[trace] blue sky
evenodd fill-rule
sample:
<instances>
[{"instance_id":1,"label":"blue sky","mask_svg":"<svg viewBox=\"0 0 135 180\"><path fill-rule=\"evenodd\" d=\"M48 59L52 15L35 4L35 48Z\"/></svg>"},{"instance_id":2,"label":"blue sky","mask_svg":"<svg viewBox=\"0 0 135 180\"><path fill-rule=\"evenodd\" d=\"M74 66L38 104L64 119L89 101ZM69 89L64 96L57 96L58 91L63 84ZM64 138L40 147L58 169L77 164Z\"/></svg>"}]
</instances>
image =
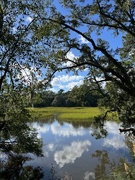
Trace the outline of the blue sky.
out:
<instances>
[{"instance_id":1,"label":"blue sky","mask_svg":"<svg viewBox=\"0 0 135 180\"><path fill-rule=\"evenodd\" d=\"M51 89L52 91L56 92L61 89L62 89L66 91L70 90L75 86L81 86L79 85L83 84L84 77L87 75L87 70L83 70L85 71L79 71L78 75L77 75L72 72L66 73L65 71L59 72L56 73L54 78L53 78L51 83L52 87ZM72 60L76 57L74 53L71 50L67 55L68 58Z\"/></svg>"},{"instance_id":2,"label":"blue sky","mask_svg":"<svg viewBox=\"0 0 135 180\"><path fill-rule=\"evenodd\" d=\"M83 81L86 76L88 72L87 69L82 71L81 71L77 74L79 75L74 75L74 74L70 72L71 73L67 73L64 71L59 73L59 72L56 73L54 78L53 78L51 83L52 87L51 90L55 92L56 92L61 89L65 90L66 91L71 90L75 85L79 86L84 83L83 82ZM106 38L108 38L110 42L111 46L116 47L120 47L121 45L121 38L115 39L112 37L108 35L107 36ZM72 58L76 57L75 53L72 51L71 50L68 54L69 59L74 59ZM80 39L80 43L88 43L84 38L80 37L77 38Z\"/></svg>"},{"instance_id":3,"label":"blue sky","mask_svg":"<svg viewBox=\"0 0 135 180\"><path fill-rule=\"evenodd\" d=\"M83 81L87 74L87 69L82 71L81 71L77 74L79 75L73 74L73 72L66 73L66 71L58 72L56 73L54 78L53 78L51 83L52 87L53 88L49 89L55 92L60 91L58 90L62 89L66 91L71 90L75 85L79 86L84 83L83 82ZM113 36L111 31L108 31L104 30L99 37L97 34L93 32L91 34L92 37L95 41L96 43L97 38L101 38L108 41L111 47L115 49L122 46L122 35L117 36L117 38L116 38ZM80 44L85 44L90 45L90 43L85 39L81 36L73 32L71 32L71 37L75 38L75 37L79 40ZM68 52L67 57L72 60L77 57L79 57L79 55L77 51L75 50L70 50L72 51ZM54 1L54 2L58 9L63 15L69 13L69 12L61 7L57 0ZM81 28L82 33L83 32L87 31L86 27L84 26L82 27ZM32 18L31 17L27 17L26 21L31 22Z\"/></svg>"},{"instance_id":4,"label":"blue sky","mask_svg":"<svg viewBox=\"0 0 135 180\"><path fill-rule=\"evenodd\" d=\"M65 71L58 73L56 73L54 78L51 83L52 87L51 90L55 91L56 92L61 89L67 91L71 89L76 85L79 86L84 83L83 82L83 81L87 74L88 73L87 70L83 70L85 71L80 71L78 75L74 75L74 74L70 72L71 73L66 73ZM115 49L122 46L122 35L119 35L116 39L114 36L111 31L108 31L104 30L101 34L100 36L97 36L95 32L91 33L92 38L95 40L96 43L97 38L101 38L108 41L111 47ZM85 44L90 45L90 43L85 39L81 36L76 34L77 33L72 32L70 36L75 38L75 37L79 40L81 44ZM73 60L76 57L80 55L76 53L78 52L74 50L71 50L67 55L68 58ZM54 1L54 2L58 9L63 15L69 13L58 4L57 0ZM84 33L86 31L86 27L81 27L81 29Z\"/></svg>"}]
</instances>

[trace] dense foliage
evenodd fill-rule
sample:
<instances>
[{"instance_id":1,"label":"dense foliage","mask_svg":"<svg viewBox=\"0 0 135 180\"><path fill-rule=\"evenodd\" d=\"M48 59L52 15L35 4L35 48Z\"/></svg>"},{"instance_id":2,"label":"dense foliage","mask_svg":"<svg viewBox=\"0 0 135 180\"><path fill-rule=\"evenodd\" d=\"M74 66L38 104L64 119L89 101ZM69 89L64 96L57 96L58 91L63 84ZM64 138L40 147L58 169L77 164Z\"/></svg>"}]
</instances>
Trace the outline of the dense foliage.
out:
<instances>
[{"instance_id":1,"label":"dense foliage","mask_svg":"<svg viewBox=\"0 0 135 180\"><path fill-rule=\"evenodd\" d=\"M50 10L47 16L41 15L40 16L44 24L35 32L35 36L41 41L44 42L48 55L45 59L49 67L49 77L53 76L55 72L66 69L67 72L71 70L76 73L87 69L88 73L87 77L88 83L96 84L94 86L94 91L97 90L102 94L103 98L102 104L113 111L117 111L121 120L134 121L135 117L135 69L135 42L135 4L134 0L114 0L116 1L108 0L94 0L90 2L83 0L73 1L61 0L59 2L62 8L56 8L54 4L50 4L49 10ZM67 54L72 51L76 53L75 58L69 58ZM103 82L107 87L102 91ZM113 46L113 39L118 44ZM84 40L80 42L79 37ZM119 43L123 43L120 46ZM91 90L93 89L90 85Z\"/></svg>"},{"instance_id":2,"label":"dense foliage","mask_svg":"<svg viewBox=\"0 0 135 180\"><path fill-rule=\"evenodd\" d=\"M37 136L35 129L29 126L28 121L30 118L29 112L25 108L27 105L27 101L26 97L29 93L29 99L31 100L33 96L32 82L35 82L35 76L33 72L33 63L36 64L35 59L38 60L38 55L36 51L36 44L32 43L32 38L31 34L35 22L36 25L36 19L34 16L32 21L28 21L27 18L30 14L35 14L34 12L37 7L34 3L25 1L8 1L1 0L0 3L0 152L1 156L0 165L0 177L3 179L13 179L15 178L20 179L24 179L26 175L28 179L33 177L40 174L40 169L36 168L28 167L31 169L27 175L25 172L27 167L22 170L24 162L29 158L27 155L23 157L25 153L32 153L41 157L42 153L42 142ZM35 69L37 75L39 66L39 61ZM28 88L29 92L26 90Z\"/></svg>"},{"instance_id":3,"label":"dense foliage","mask_svg":"<svg viewBox=\"0 0 135 180\"><path fill-rule=\"evenodd\" d=\"M43 87L45 88L49 81L54 77L55 73L63 70L70 71L77 73L84 70L88 72L86 79L90 92L94 91L94 93L99 91L103 99L101 104L114 111L114 110L118 111L120 118L134 121L135 93L135 80L134 61L135 55L134 51L135 31L135 21L134 17L135 7L135 2L131 0L122 1L124 0L95 0L88 2L84 0L72 1L63 0L54 2L50 0L46 1L36 1L32 0L28 1L7 1L1 0L0 7L0 68L1 72L0 81L0 89L3 91L4 80L7 80L8 85L13 89L17 89L21 94L25 93L32 106L36 102L35 95ZM68 53L70 52L76 53L75 54L74 58L69 58ZM58 97L55 97L53 104L55 105L58 101ZM120 45L114 46L113 39L116 43L120 43ZM84 96L81 89L80 92L80 97ZM103 83L107 86L103 89ZM85 101L84 105L90 104ZM79 38L83 39L81 42Z\"/></svg>"},{"instance_id":4,"label":"dense foliage","mask_svg":"<svg viewBox=\"0 0 135 180\"><path fill-rule=\"evenodd\" d=\"M121 120L128 122L134 122L135 118L135 27L135 0L94 0L90 1L82 0L74 0L70 1L66 0L55 1L33 0L0 0L0 131L0 150L9 154L13 151L20 154L30 151L38 155L41 154L41 142L36 136L35 131L28 126L27 122L29 115L25 108L29 104L32 106L43 99L43 105L45 106L50 103L55 106L67 105L87 105L94 106L99 92L102 98L101 105L106 107L113 111L117 111ZM68 95L60 90L55 96L52 92L45 92L42 98L40 91L45 88L54 76L56 72L59 72L66 69L66 72L72 71L77 74L80 71L87 70L86 83L79 88L75 87ZM118 43L122 40L122 46L113 46L113 39ZM70 51L77 53L72 59L67 56ZM79 38L83 38L83 42L80 42ZM22 148L19 144L23 144ZM25 143L27 140L29 144Z\"/></svg>"},{"instance_id":5,"label":"dense foliage","mask_svg":"<svg viewBox=\"0 0 135 180\"><path fill-rule=\"evenodd\" d=\"M61 89L56 93L53 92L48 90L41 92L41 91L38 93L36 94L35 92L35 99L38 99L34 102L32 103L34 107L47 107L51 106L58 107L75 107L79 106L96 107L98 104L98 100L99 100L101 96L99 94L95 94L88 90L87 91L87 86L84 84L80 86L81 87L75 86L72 90L65 92ZM30 106L31 106L31 103L27 104ZM36 97L37 95L37 98Z\"/></svg>"}]
</instances>

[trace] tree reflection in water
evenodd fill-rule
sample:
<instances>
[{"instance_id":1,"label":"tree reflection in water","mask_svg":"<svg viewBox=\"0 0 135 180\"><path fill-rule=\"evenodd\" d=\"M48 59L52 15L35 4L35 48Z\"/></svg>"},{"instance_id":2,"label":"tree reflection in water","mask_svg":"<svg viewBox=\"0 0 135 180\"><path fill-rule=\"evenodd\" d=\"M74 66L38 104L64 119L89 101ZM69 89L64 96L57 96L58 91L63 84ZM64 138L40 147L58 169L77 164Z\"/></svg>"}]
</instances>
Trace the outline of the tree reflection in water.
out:
<instances>
[{"instance_id":1,"label":"tree reflection in water","mask_svg":"<svg viewBox=\"0 0 135 180\"><path fill-rule=\"evenodd\" d=\"M98 150L91 156L97 158L100 163L96 166L95 171L95 179L98 180L124 180L122 179L130 180L134 180L135 178L135 165L128 162L124 159L121 158L119 162L116 164L115 160L111 161L109 158L107 151L104 151ZM120 128L120 132L125 134L125 143L129 149L131 155L132 155L134 163L135 161L135 124L131 123L123 122L121 126L122 126L123 129L121 130ZM96 139L105 138L108 134L107 129L105 129L105 121L103 120L99 120L98 118L94 121L93 125L94 131L92 134ZM107 171L109 171L109 176Z\"/></svg>"},{"instance_id":2,"label":"tree reflection in water","mask_svg":"<svg viewBox=\"0 0 135 180\"><path fill-rule=\"evenodd\" d=\"M122 179L130 180L134 180L135 178L135 165L122 158L117 163L115 159L111 160L110 159L107 151L103 150L104 151L98 150L92 155L93 158L97 158L99 162L95 169L94 178L94 179L99 180L124 180ZM132 123L122 122L121 126L123 130L120 129L120 133L124 133L125 135L125 143L129 150L134 162L135 162L135 124ZM92 127L93 131L91 135L95 137L95 139L97 139L106 138L108 134L107 128L105 125L106 121L103 119L99 119L99 117L94 119L96 120L92 123L85 123L83 127ZM72 123L73 126L76 127L82 126L82 123L81 125L76 123L77 124Z\"/></svg>"},{"instance_id":3,"label":"tree reflection in water","mask_svg":"<svg viewBox=\"0 0 135 180\"><path fill-rule=\"evenodd\" d=\"M102 151L98 150L92 155L94 158L98 158L99 164L96 166L95 171L95 179L98 180L121 180L125 179L129 180L133 180L135 176L135 169L134 165L127 162L126 161L125 159L120 159L120 160L117 164L114 159L112 162L109 158L107 151ZM109 170L109 174L108 172Z\"/></svg>"},{"instance_id":4,"label":"tree reflection in water","mask_svg":"<svg viewBox=\"0 0 135 180\"><path fill-rule=\"evenodd\" d=\"M95 179L98 180L124 180L122 179L130 180L134 180L135 178L135 165L133 164L132 164L125 159L121 158L118 163L114 160L110 160L109 156L107 151L103 150L104 151L98 150L92 155L93 158L97 158L99 162L95 169ZM128 132L125 136L125 142L130 151L130 152L133 156L133 160L135 161L135 151L134 146L135 142L135 138L133 135L133 134L129 136Z\"/></svg>"},{"instance_id":5,"label":"tree reflection in water","mask_svg":"<svg viewBox=\"0 0 135 180\"><path fill-rule=\"evenodd\" d=\"M1 148L2 152L1 157L4 156L3 160L1 160L0 165L0 177L4 179L17 179L28 180L48 179L52 180L68 178L72 179L72 174L63 174L61 177L57 176L57 171L55 171L55 167L53 166L43 173L43 170L39 167L27 166L26 163L32 159L28 156L25 155L29 152L34 153L40 156L41 150L40 152L41 143L36 137L37 133L28 127L26 122L22 121L22 122L19 121L14 124L13 122L8 130L9 134L4 133L4 129L2 129L1 134ZM135 175L135 169L134 165L130 162L126 160L121 158L119 162L115 159L109 158L109 152L100 149L95 151L91 157L98 159L98 163L95 168L95 171L91 172L86 172L87 177L92 177L97 180L113 180L134 179ZM82 123L76 124L78 123L73 123L69 130L72 137L74 130L78 130L79 127L86 129L92 129L91 133L96 139L105 138L108 134L107 130L109 130L104 121L93 122L84 123L84 127ZM135 159L135 142L134 133L126 131L125 134L125 143L129 149L131 154ZM40 148L38 145L36 148L36 142L40 142ZM51 126L52 121L47 123ZM13 137L9 140L9 137ZM42 124L40 122L40 127ZM25 131L23 130L25 126ZM58 133L60 134L60 130ZM73 153L73 149L71 152ZM67 156L69 156L68 154L67 152ZM79 152L80 154L80 149Z\"/></svg>"},{"instance_id":6,"label":"tree reflection in water","mask_svg":"<svg viewBox=\"0 0 135 180\"><path fill-rule=\"evenodd\" d=\"M11 154L8 156L8 160L7 162L3 161L0 162L0 177L3 179L9 179L11 180L16 179L29 180L27 179L32 180L41 180L39 179L43 178L44 174L42 171L43 170L39 167L33 168L35 167L30 166L26 166L24 165L26 161L30 160L31 159L22 155L15 154Z\"/></svg>"},{"instance_id":7,"label":"tree reflection in water","mask_svg":"<svg viewBox=\"0 0 135 180\"><path fill-rule=\"evenodd\" d=\"M41 179L42 176L43 178L43 173L39 167L25 166L24 165L26 161L30 160L28 153L29 154L30 153L34 154L38 156L42 156L42 140L37 137L37 133L35 129L30 127L28 123L28 121L30 118L29 112L24 108L23 108L16 103L12 104L12 109L9 108L7 112L5 109L1 110L4 116L0 116L0 178L2 179L6 179L10 180L15 179L22 179L24 180L30 179L34 180L34 176L36 180ZM23 155L27 154L27 156Z\"/></svg>"}]
</instances>

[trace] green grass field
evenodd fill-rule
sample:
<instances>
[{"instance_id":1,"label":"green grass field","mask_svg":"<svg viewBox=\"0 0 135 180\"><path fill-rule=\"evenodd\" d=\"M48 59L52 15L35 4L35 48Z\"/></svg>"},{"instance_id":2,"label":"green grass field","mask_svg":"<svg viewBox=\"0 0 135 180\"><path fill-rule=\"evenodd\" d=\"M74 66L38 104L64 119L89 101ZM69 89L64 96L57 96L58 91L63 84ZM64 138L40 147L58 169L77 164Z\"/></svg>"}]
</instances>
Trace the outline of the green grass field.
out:
<instances>
[{"instance_id":1,"label":"green grass field","mask_svg":"<svg viewBox=\"0 0 135 180\"><path fill-rule=\"evenodd\" d=\"M97 107L47 107L45 108L27 108L29 109L32 116L32 119L37 120L44 120L56 116L58 120L65 121L87 121L95 119L93 118L100 115L101 114L101 110ZM114 113L111 113L107 116L111 118L108 119L112 119L112 115L113 116L116 117L115 121L117 118L115 113L115 116Z\"/></svg>"},{"instance_id":2,"label":"green grass field","mask_svg":"<svg viewBox=\"0 0 135 180\"><path fill-rule=\"evenodd\" d=\"M48 107L44 108L29 108L30 111L33 118L34 119L39 119L37 120L43 119L41 120L52 117L57 116L57 119L62 120L85 120L92 119L96 116L100 115L100 111L98 107L93 107L95 108L91 107Z\"/></svg>"}]
</instances>

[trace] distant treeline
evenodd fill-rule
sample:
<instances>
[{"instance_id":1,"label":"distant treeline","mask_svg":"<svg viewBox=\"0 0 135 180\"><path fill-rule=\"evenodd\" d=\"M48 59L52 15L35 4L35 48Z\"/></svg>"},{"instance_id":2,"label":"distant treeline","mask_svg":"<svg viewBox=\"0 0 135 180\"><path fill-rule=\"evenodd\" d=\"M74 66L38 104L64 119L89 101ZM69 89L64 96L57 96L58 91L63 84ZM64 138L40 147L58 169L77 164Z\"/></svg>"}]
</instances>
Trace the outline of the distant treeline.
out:
<instances>
[{"instance_id":1,"label":"distant treeline","mask_svg":"<svg viewBox=\"0 0 135 180\"><path fill-rule=\"evenodd\" d=\"M76 87L74 87L72 91L64 92L64 90L60 90L56 93L52 91L45 91L37 94L36 100L35 102L33 101L34 108L35 107L47 107L51 106L58 107L70 107L83 106L92 107L96 107L98 103L98 101L100 97L99 95L90 93L91 92L87 93L83 91L79 91L79 89L76 85Z\"/></svg>"}]
</instances>

